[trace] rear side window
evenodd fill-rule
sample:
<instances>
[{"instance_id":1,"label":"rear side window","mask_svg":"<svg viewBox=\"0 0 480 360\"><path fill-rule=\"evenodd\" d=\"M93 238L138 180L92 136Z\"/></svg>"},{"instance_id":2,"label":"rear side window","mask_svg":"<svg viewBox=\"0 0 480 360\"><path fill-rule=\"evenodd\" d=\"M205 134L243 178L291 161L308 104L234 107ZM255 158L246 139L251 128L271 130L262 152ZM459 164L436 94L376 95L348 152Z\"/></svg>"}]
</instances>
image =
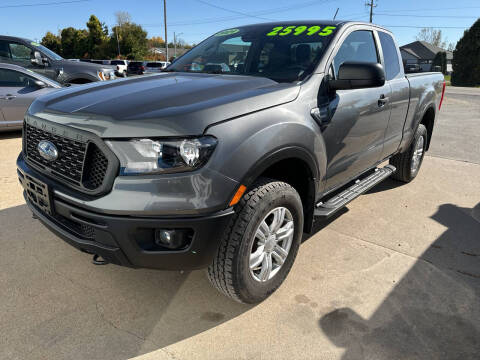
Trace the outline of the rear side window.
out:
<instances>
[{"instance_id":1,"label":"rear side window","mask_svg":"<svg viewBox=\"0 0 480 360\"><path fill-rule=\"evenodd\" d=\"M386 77L387 80L391 80L395 78L400 72L400 68L398 54L397 49L394 42L392 37L388 34L383 32L378 32L383 52Z\"/></svg>"},{"instance_id":2,"label":"rear side window","mask_svg":"<svg viewBox=\"0 0 480 360\"><path fill-rule=\"evenodd\" d=\"M345 62L363 62L378 63L378 55L373 34L371 31L361 30L353 32L347 36L337 53L334 59L334 63L335 75L338 74L339 67Z\"/></svg>"}]
</instances>

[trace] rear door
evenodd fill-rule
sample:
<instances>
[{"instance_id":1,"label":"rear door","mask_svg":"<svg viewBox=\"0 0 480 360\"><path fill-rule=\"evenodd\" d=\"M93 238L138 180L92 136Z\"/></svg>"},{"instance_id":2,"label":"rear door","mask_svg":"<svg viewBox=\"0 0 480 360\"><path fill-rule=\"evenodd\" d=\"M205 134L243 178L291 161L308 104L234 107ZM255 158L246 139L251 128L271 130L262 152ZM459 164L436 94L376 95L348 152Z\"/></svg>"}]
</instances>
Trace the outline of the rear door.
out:
<instances>
[{"instance_id":1,"label":"rear door","mask_svg":"<svg viewBox=\"0 0 480 360\"><path fill-rule=\"evenodd\" d=\"M410 85L404 74L402 65L400 52L392 36L386 32L378 30L378 35L382 50L382 61L385 71L386 81L390 88L388 126L385 132L384 149L383 148L382 158L386 158L397 150L402 139L403 130L409 105L410 93Z\"/></svg>"},{"instance_id":2,"label":"rear door","mask_svg":"<svg viewBox=\"0 0 480 360\"><path fill-rule=\"evenodd\" d=\"M390 86L386 84L381 87L347 90L338 90L330 99L328 104L329 122L322 134L326 143L327 155L327 190L345 183L376 164L380 159L382 152L385 131L387 127L389 114L388 99L390 95ZM360 27L343 35L334 52L333 60L329 67L331 76L335 77L342 63L351 61L360 62L381 63L380 51L375 33L369 28Z\"/></svg>"}]
</instances>

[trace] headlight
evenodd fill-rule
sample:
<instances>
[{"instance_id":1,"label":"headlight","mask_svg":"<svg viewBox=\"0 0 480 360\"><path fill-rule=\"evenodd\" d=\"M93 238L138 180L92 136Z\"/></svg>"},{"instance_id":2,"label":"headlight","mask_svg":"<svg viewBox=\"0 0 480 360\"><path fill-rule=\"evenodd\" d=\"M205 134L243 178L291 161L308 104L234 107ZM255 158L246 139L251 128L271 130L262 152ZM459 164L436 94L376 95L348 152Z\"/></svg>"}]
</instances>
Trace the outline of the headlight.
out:
<instances>
[{"instance_id":1,"label":"headlight","mask_svg":"<svg viewBox=\"0 0 480 360\"><path fill-rule=\"evenodd\" d=\"M119 158L121 166L120 175L156 174L163 173L183 172L195 170L205 164L214 150L218 140L211 136L203 136L205 137L183 139L179 140L164 140L138 139L127 141L106 141L107 144Z\"/></svg>"},{"instance_id":2,"label":"headlight","mask_svg":"<svg viewBox=\"0 0 480 360\"><path fill-rule=\"evenodd\" d=\"M103 70L97 72L97 76L103 81L107 80L111 80L115 79L115 75L114 70Z\"/></svg>"}]
</instances>

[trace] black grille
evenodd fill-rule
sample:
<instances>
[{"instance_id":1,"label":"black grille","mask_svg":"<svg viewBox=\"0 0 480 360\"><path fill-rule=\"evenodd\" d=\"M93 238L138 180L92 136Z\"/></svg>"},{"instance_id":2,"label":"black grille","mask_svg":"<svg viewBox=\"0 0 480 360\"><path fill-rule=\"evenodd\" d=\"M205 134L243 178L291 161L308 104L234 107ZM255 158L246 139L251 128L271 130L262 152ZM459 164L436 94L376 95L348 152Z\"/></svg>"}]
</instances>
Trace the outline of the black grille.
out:
<instances>
[{"instance_id":1,"label":"black grille","mask_svg":"<svg viewBox=\"0 0 480 360\"><path fill-rule=\"evenodd\" d=\"M108 165L108 159L104 155L102 151L94 144L90 142L87 152L86 161L83 180L83 185L88 189L92 190L97 188L102 185L104 179L107 171Z\"/></svg>"},{"instance_id":2,"label":"black grille","mask_svg":"<svg viewBox=\"0 0 480 360\"><path fill-rule=\"evenodd\" d=\"M40 129L27 124L26 127L26 153L28 160L32 161L44 168L48 168L56 175L70 182L80 185L81 182L84 156L86 148L86 143L83 143L46 132ZM53 161L48 161L41 157L37 149L38 143L43 140L51 141L57 148L60 154L57 160Z\"/></svg>"},{"instance_id":3,"label":"black grille","mask_svg":"<svg viewBox=\"0 0 480 360\"><path fill-rule=\"evenodd\" d=\"M25 151L27 159L43 169L48 170L50 174L68 183L87 190L94 190L98 188L103 184L108 168L108 159L94 142L82 142L48 132L25 123ZM51 141L57 148L59 155L57 159L53 161L49 161L41 157L37 149L38 143L43 140Z\"/></svg>"},{"instance_id":4,"label":"black grille","mask_svg":"<svg viewBox=\"0 0 480 360\"><path fill-rule=\"evenodd\" d=\"M55 214L54 217L55 219L65 226L68 231L70 231L83 238L90 239L94 239L95 237L95 231L94 227L89 225L85 224L78 223L67 218L59 214Z\"/></svg>"}]
</instances>

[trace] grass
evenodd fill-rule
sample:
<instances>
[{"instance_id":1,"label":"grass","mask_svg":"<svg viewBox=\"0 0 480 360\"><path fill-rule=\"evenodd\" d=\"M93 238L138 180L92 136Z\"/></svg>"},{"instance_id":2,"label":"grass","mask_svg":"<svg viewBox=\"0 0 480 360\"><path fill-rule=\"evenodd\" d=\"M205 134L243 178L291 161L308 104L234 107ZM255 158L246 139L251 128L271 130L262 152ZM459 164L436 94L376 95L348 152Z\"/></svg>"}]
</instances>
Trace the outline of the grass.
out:
<instances>
[{"instance_id":1,"label":"grass","mask_svg":"<svg viewBox=\"0 0 480 360\"><path fill-rule=\"evenodd\" d=\"M445 81L446 81L446 85L451 85L451 75L444 75Z\"/></svg>"}]
</instances>

